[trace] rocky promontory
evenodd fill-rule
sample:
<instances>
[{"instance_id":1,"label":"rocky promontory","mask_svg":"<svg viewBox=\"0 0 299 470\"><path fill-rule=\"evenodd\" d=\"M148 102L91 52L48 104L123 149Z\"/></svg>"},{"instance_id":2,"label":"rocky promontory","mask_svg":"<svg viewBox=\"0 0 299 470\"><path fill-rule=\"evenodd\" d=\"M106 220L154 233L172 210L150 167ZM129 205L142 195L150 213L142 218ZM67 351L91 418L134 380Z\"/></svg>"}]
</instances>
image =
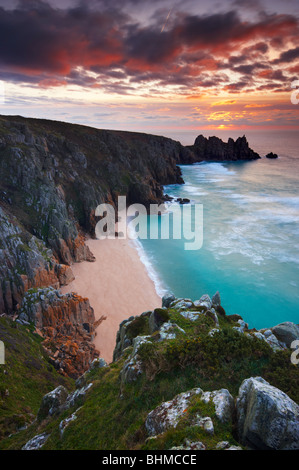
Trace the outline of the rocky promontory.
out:
<instances>
[{"instance_id":1,"label":"rocky promontory","mask_svg":"<svg viewBox=\"0 0 299 470\"><path fill-rule=\"evenodd\" d=\"M186 147L192 152L196 161L236 161L255 160L261 158L260 156L249 147L246 137L240 137L235 141L231 138L229 138L227 143L222 141L219 137L211 137L207 138L201 135L196 138L193 146Z\"/></svg>"}]
</instances>

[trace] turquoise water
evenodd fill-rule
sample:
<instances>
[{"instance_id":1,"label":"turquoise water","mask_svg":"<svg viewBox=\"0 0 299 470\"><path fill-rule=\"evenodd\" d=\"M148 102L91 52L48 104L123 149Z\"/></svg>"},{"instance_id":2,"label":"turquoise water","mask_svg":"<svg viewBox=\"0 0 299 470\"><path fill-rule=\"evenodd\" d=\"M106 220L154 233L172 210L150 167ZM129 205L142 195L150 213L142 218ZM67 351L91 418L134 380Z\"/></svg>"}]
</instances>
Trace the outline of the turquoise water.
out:
<instances>
[{"instance_id":1,"label":"turquoise water","mask_svg":"<svg viewBox=\"0 0 299 470\"><path fill-rule=\"evenodd\" d=\"M155 273L157 284L163 290L169 290L179 297L188 297L194 300L207 293L211 296L219 289L223 306L229 314L238 313L248 322L250 327L263 328L285 321L299 322L299 150L299 140L296 133L272 134L257 133L248 136L250 146L262 155L270 151L278 152L279 156L277 160L262 159L254 162L219 163L213 162L181 166L185 184L165 186L165 193L177 197L188 197L192 204L199 203L203 205L203 244L201 249L196 251L185 251L184 246L185 240L142 240L142 247Z\"/></svg>"}]
</instances>

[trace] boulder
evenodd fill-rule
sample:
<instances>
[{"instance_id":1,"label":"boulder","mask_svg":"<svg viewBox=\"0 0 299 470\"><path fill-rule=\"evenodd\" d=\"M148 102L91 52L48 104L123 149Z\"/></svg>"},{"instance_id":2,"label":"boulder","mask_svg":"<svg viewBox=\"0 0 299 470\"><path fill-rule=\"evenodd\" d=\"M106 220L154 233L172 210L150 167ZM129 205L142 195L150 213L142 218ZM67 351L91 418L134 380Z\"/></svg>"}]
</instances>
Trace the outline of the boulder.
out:
<instances>
[{"instance_id":1,"label":"boulder","mask_svg":"<svg viewBox=\"0 0 299 470\"><path fill-rule=\"evenodd\" d=\"M61 411L63 411L77 405L81 404L84 399L85 401L87 391L93 386L92 382L76 390L70 394L68 396L65 402L62 406L60 410Z\"/></svg>"},{"instance_id":2,"label":"boulder","mask_svg":"<svg viewBox=\"0 0 299 470\"><path fill-rule=\"evenodd\" d=\"M194 305L191 299L177 299L169 305L171 306L169 307L179 310L185 310L190 308Z\"/></svg>"},{"instance_id":3,"label":"boulder","mask_svg":"<svg viewBox=\"0 0 299 470\"><path fill-rule=\"evenodd\" d=\"M197 416L196 420L194 421L193 426L197 426L203 429L207 434L212 435L214 434L214 427L212 419L209 417L208 416L206 417Z\"/></svg>"},{"instance_id":4,"label":"boulder","mask_svg":"<svg viewBox=\"0 0 299 470\"><path fill-rule=\"evenodd\" d=\"M61 264L56 264L55 268L55 272L57 275L61 286L65 286L71 283L75 278L75 277L72 270L70 266L65 265Z\"/></svg>"},{"instance_id":5,"label":"boulder","mask_svg":"<svg viewBox=\"0 0 299 470\"><path fill-rule=\"evenodd\" d=\"M147 431L150 436L154 436L164 432L168 429L173 427L174 428L176 427L181 417L185 411L188 407L191 399L194 395L202 394L202 390L198 388L177 395L174 399L163 403L159 406L150 412L147 417L145 422L145 426Z\"/></svg>"},{"instance_id":6,"label":"boulder","mask_svg":"<svg viewBox=\"0 0 299 470\"><path fill-rule=\"evenodd\" d=\"M198 450L206 450L206 449L205 445L201 442L199 441L193 442L187 439L185 439L183 444L179 446L172 447L170 450L172 451L175 450Z\"/></svg>"},{"instance_id":7,"label":"boulder","mask_svg":"<svg viewBox=\"0 0 299 470\"><path fill-rule=\"evenodd\" d=\"M74 412L72 415L61 421L59 425L60 437L62 437L65 430L71 422L75 421L77 418L77 416ZM75 411L77 412L80 408L77 408L79 409Z\"/></svg>"},{"instance_id":8,"label":"boulder","mask_svg":"<svg viewBox=\"0 0 299 470\"><path fill-rule=\"evenodd\" d=\"M260 377L252 377L243 381L240 388L236 406L237 408L237 421L239 437L241 443L254 449L263 450L292 450L299 449L299 406L282 391L272 386Z\"/></svg>"},{"instance_id":9,"label":"boulder","mask_svg":"<svg viewBox=\"0 0 299 470\"><path fill-rule=\"evenodd\" d=\"M205 316L209 318L211 318L211 321L212 319L216 326L217 327L219 327L219 322L218 317L216 313L214 308L211 308L211 310L207 310L205 313Z\"/></svg>"},{"instance_id":10,"label":"boulder","mask_svg":"<svg viewBox=\"0 0 299 470\"><path fill-rule=\"evenodd\" d=\"M280 342L284 343L287 347L290 347L292 342L296 340L299 340L299 325L291 322L284 322L282 323L277 325L272 328L272 332Z\"/></svg>"},{"instance_id":11,"label":"boulder","mask_svg":"<svg viewBox=\"0 0 299 470\"><path fill-rule=\"evenodd\" d=\"M203 314L203 312L195 311L181 311L180 314L185 318L191 321L196 321L199 317L199 316Z\"/></svg>"},{"instance_id":12,"label":"boulder","mask_svg":"<svg viewBox=\"0 0 299 470\"><path fill-rule=\"evenodd\" d=\"M208 310L212 308L212 302L209 296L210 295L205 294L198 300L194 302L194 305L197 307L202 306L207 308Z\"/></svg>"},{"instance_id":13,"label":"boulder","mask_svg":"<svg viewBox=\"0 0 299 470\"><path fill-rule=\"evenodd\" d=\"M175 339L178 333L180 332L184 334L185 334L185 331L176 324L169 322L165 322L161 327L159 331L159 337L158 341L162 341L171 339Z\"/></svg>"},{"instance_id":14,"label":"boulder","mask_svg":"<svg viewBox=\"0 0 299 470\"><path fill-rule=\"evenodd\" d=\"M212 306L215 307L221 306L221 300L219 291L218 291L213 295L212 300Z\"/></svg>"},{"instance_id":15,"label":"boulder","mask_svg":"<svg viewBox=\"0 0 299 470\"><path fill-rule=\"evenodd\" d=\"M46 433L42 433L44 434L37 435L35 436L22 447L22 450L37 450L41 449L49 437L50 435Z\"/></svg>"},{"instance_id":16,"label":"boulder","mask_svg":"<svg viewBox=\"0 0 299 470\"><path fill-rule=\"evenodd\" d=\"M122 383L130 383L136 380L143 372L142 367L142 363L138 355L139 349L142 344L149 343L148 339L151 336L137 336L133 341L133 351L125 362L123 367L120 373L120 379Z\"/></svg>"},{"instance_id":17,"label":"boulder","mask_svg":"<svg viewBox=\"0 0 299 470\"><path fill-rule=\"evenodd\" d=\"M231 138L229 138L227 143L222 141L220 138L213 136L207 138L200 134L196 139L193 146L186 147L193 152L195 161L227 161L250 160L254 160L261 157L249 147L247 140L245 136L240 137L235 141Z\"/></svg>"},{"instance_id":18,"label":"boulder","mask_svg":"<svg viewBox=\"0 0 299 470\"><path fill-rule=\"evenodd\" d=\"M164 307L168 308L172 302L174 302L176 298L175 297L173 294L167 293L162 298L162 307Z\"/></svg>"},{"instance_id":19,"label":"boulder","mask_svg":"<svg viewBox=\"0 0 299 470\"><path fill-rule=\"evenodd\" d=\"M204 392L201 398L206 404L210 401L214 402L216 415L220 422L224 423L232 421L234 409L234 400L232 396L227 389L222 389L210 392Z\"/></svg>"},{"instance_id":20,"label":"boulder","mask_svg":"<svg viewBox=\"0 0 299 470\"><path fill-rule=\"evenodd\" d=\"M240 318L237 322L239 325L239 327L233 327L233 330L238 331L240 333L244 333L247 328L248 330L248 324L243 321L245 320L240 320Z\"/></svg>"},{"instance_id":21,"label":"boulder","mask_svg":"<svg viewBox=\"0 0 299 470\"><path fill-rule=\"evenodd\" d=\"M156 331L158 331L163 324L163 323L168 321L169 319L169 315L167 309L163 308L156 308L151 314L149 318L149 326L150 334L152 334Z\"/></svg>"},{"instance_id":22,"label":"boulder","mask_svg":"<svg viewBox=\"0 0 299 470\"><path fill-rule=\"evenodd\" d=\"M234 409L234 401L228 390L224 389L208 392L203 392L201 388L196 388L180 394L176 396L171 400L163 403L149 413L145 422L145 426L147 431L150 436L154 436L162 433L171 428L175 428L178 424L180 419L184 414L188 408L191 400L194 395L199 395L201 400L205 403L212 401L215 407L216 416L222 423L231 422ZM200 426L209 434L214 434L214 429L213 422L209 416L205 417L198 415L191 425Z\"/></svg>"},{"instance_id":23,"label":"boulder","mask_svg":"<svg viewBox=\"0 0 299 470\"><path fill-rule=\"evenodd\" d=\"M64 374L76 379L89 369L90 364L99 354L94 345L93 340L95 333L95 322L94 311L87 298L83 298L75 293L70 293L62 295L60 291L50 287L39 289L29 290L24 296L20 311L19 320L33 322L38 330L40 330L44 338L43 345L54 367ZM53 344L55 345L56 351L53 356Z\"/></svg>"},{"instance_id":24,"label":"boulder","mask_svg":"<svg viewBox=\"0 0 299 470\"><path fill-rule=\"evenodd\" d=\"M68 396L68 392L64 386L58 386L57 388L47 394L43 397L41 405L37 415L38 419L44 419L48 416L52 416L60 411L61 406L66 402Z\"/></svg>"}]
</instances>

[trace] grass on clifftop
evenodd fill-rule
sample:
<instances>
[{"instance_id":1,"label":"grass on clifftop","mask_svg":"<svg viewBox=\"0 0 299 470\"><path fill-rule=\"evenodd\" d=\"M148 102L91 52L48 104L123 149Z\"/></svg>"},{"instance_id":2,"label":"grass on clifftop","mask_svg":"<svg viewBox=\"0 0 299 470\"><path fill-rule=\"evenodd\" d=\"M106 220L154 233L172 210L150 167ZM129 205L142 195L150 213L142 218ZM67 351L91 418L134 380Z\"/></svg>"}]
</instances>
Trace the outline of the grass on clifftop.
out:
<instances>
[{"instance_id":1,"label":"grass on clifftop","mask_svg":"<svg viewBox=\"0 0 299 470\"><path fill-rule=\"evenodd\" d=\"M0 366L0 440L33 421L40 406L42 397L47 393L61 384L69 388L73 386L73 381L62 376L57 372L49 362L41 346L42 338L33 332L32 328L23 326L7 318L0 318L0 340L5 344L5 364Z\"/></svg>"}]
</instances>

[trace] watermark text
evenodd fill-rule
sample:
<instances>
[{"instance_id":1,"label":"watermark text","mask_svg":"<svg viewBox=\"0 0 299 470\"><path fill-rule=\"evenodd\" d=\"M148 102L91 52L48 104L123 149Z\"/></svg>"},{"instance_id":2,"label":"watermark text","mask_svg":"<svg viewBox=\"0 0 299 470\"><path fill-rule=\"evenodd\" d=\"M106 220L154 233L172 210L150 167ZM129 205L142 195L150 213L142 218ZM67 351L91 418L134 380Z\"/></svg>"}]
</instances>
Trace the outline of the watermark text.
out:
<instances>
[{"instance_id":1,"label":"watermark text","mask_svg":"<svg viewBox=\"0 0 299 470\"><path fill-rule=\"evenodd\" d=\"M190 204L184 205L174 204L170 206L163 204L150 204L149 213L146 207L141 204L134 204L127 207L125 196L118 196L117 212L112 204L101 204L96 208L95 215L101 219L97 224L95 230L97 239L112 239L116 238L127 239L125 238L142 240L146 239L157 240L157 239L166 240L172 239L177 240L181 239L185 241L184 246L184 250L199 250L203 244L203 204Z\"/></svg>"},{"instance_id":2,"label":"watermark text","mask_svg":"<svg viewBox=\"0 0 299 470\"><path fill-rule=\"evenodd\" d=\"M6 364L5 363L5 347L3 341L0 341L0 365Z\"/></svg>"},{"instance_id":3,"label":"watermark text","mask_svg":"<svg viewBox=\"0 0 299 470\"><path fill-rule=\"evenodd\" d=\"M295 349L295 350L291 355L291 360L292 364L297 365L299 364L299 340L296 340L291 343L291 349Z\"/></svg>"}]
</instances>

